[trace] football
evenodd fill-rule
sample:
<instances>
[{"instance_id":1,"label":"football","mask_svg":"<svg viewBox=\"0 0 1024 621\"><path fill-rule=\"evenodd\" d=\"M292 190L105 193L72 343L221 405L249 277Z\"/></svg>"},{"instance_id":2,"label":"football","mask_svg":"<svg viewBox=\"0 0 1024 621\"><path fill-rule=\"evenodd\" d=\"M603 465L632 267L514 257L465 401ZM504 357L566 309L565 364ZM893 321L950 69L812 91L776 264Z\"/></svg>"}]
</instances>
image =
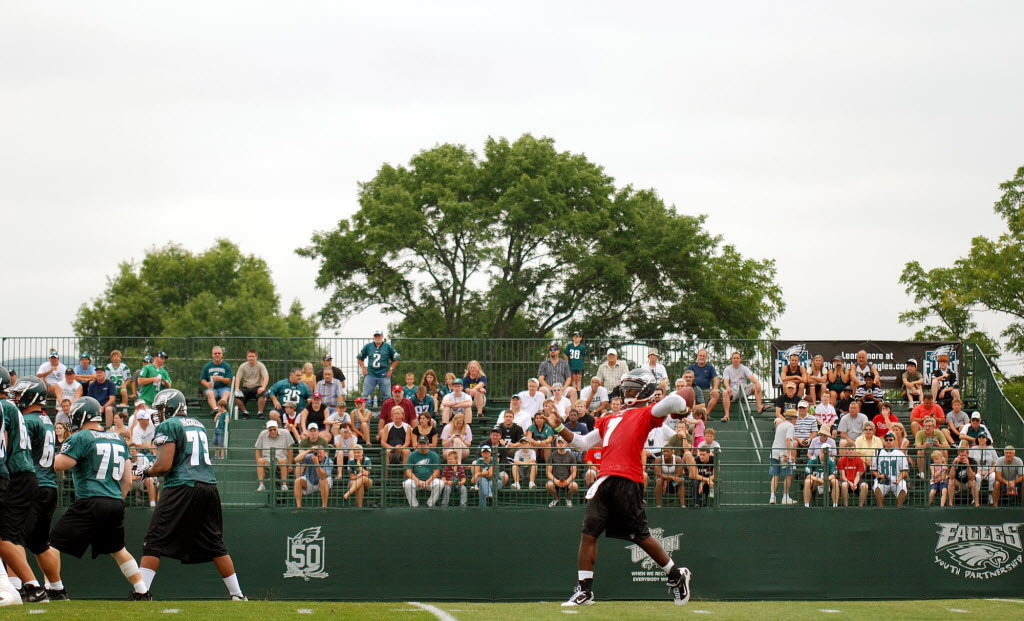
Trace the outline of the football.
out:
<instances>
[{"instance_id":1,"label":"football","mask_svg":"<svg viewBox=\"0 0 1024 621\"><path fill-rule=\"evenodd\" d=\"M684 387L681 391L676 393L682 396L687 405L688 409L692 408L695 403L695 393L692 387ZM672 414L672 417L678 419L684 418L688 412L678 412Z\"/></svg>"}]
</instances>

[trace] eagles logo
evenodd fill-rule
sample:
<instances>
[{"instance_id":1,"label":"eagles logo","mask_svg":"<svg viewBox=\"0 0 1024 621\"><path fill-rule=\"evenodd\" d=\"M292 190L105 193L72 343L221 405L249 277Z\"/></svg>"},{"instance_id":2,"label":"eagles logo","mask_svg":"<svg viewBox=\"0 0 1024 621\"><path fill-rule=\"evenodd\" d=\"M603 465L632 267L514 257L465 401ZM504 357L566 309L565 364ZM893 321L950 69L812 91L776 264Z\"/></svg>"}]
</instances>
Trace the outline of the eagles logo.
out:
<instances>
[{"instance_id":1,"label":"eagles logo","mask_svg":"<svg viewBox=\"0 0 1024 621\"><path fill-rule=\"evenodd\" d=\"M1022 546L1020 532L1021 523L1010 523L987 525L966 525L958 523L937 523L939 536L936 544L934 562L954 575L976 579L988 579L1006 574L1015 569L1022 563Z\"/></svg>"},{"instance_id":2,"label":"eagles logo","mask_svg":"<svg viewBox=\"0 0 1024 621\"><path fill-rule=\"evenodd\" d=\"M996 569L1009 560L1009 554L1004 550L991 544L983 543L978 544L966 543L949 548L947 554L964 566L973 570Z\"/></svg>"}]
</instances>

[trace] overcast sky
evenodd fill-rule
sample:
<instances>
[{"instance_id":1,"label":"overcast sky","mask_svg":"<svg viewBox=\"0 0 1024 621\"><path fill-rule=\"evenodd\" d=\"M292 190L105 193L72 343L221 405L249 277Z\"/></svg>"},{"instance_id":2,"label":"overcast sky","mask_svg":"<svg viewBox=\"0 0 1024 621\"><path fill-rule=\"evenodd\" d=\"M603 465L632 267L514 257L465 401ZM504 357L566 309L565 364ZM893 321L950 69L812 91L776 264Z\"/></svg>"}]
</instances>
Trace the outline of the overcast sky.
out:
<instances>
[{"instance_id":1,"label":"overcast sky","mask_svg":"<svg viewBox=\"0 0 1024 621\"><path fill-rule=\"evenodd\" d=\"M774 258L788 309L777 324L784 338L906 338L913 332L896 319L910 304L897 280L906 260L937 267L964 253L972 235L996 235L1002 224L991 212L1000 184L1024 163L1024 48L1020 41L1022 2L706 2L626 3L566 2L464 3L276 2L3 2L0 6L0 203L6 224L4 335L69 335L77 306L100 293L119 260L141 258L147 248L172 240L199 251L223 235L268 261L285 304L298 297L309 310L319 310L327 295L314 288L315 264L293 254L316 231L356 212L357 183L370 179L382 162L405 163L414 152L446 141L480 150L487 135L514 138L525 132L553 137L559 148L584 153L621 183L653 188L684 213L708 215L707 227L754 258ZM360 337L387 321L369 311L348 322L340 334Z\"/></svg>"}]
</instances>

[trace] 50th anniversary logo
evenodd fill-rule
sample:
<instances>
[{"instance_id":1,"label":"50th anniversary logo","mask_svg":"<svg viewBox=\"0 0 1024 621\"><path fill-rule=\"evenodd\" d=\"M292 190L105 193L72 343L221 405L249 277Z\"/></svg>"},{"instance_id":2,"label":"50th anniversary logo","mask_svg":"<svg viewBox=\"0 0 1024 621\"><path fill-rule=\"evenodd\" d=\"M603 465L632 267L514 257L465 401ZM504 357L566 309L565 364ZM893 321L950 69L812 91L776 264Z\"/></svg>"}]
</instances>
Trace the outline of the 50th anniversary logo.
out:
<instances>
[{"instance_id":1,"label":"50th anniversary logo","mask_svg":"<svg viewBox=\"0 0 1024 621\"><path fill-rule=\"evenodd\" d=\"M936 523L939 529L935 551L934 562L954 575L968 578L985 580L1009 573L1022 564L1022 547L1020 528L1023 523L1005 523L1001 525L969 525L958 523Z\"/></svg>"}]
</instances>

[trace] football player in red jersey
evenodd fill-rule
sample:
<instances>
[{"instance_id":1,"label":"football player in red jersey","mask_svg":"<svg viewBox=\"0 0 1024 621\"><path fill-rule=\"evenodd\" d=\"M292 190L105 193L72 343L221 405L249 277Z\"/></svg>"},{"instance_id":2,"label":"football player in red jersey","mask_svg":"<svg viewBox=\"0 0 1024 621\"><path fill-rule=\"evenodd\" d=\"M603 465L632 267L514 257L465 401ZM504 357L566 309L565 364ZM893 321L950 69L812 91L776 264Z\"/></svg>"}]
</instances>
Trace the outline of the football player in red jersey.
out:
<instances>
[{"instance_id":1,"label":"football player in red jersey","mask_svg":"<svg viewBox=\"0 0 1024 621\"><path fill-rule=\"evenodd\" d=\"M690 597L690 570L676 565L649 531L643 502L643 451L649 431L663 424L666 416L688 410L687 402L678 394L671 394L654 405L646 405L656 389L656 378L646 369L636 369L627 373L615 393L623 398L626 408L597 419L594 431L581 436L566 429L557 413L549 413L549 423L575 450L584 451L603 444L598 477L586 494L587 503L578 556L578 583L572 595L562 606L590 605L594 602L593 585L598 538L603 532L609 537L628 540L638 545L665 571L670 592L676 604L686 604Z\"/></svg>"}]
</instances>

